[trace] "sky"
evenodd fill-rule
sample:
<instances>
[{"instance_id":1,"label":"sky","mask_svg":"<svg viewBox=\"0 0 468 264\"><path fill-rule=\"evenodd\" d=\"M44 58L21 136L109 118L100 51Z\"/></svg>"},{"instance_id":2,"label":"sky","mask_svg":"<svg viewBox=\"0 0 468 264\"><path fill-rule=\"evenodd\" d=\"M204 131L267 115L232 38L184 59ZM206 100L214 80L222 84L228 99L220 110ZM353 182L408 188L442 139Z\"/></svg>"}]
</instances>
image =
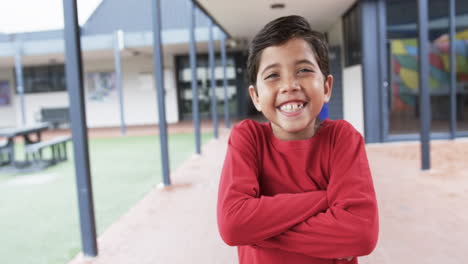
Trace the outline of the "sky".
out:
<instances>
[{"instance_id":1,"label":"sky","mask_svg":"<svg viewBox=\"0 0 468 264\"><path fill-rule=\"evenodd\" d=\"M0 33L13 33L37 31L58 29L62 29L64 24L63 15L63 0L0 0ZM103 0L77 0L79 21L80 25L83 25L96 8Z\"/></svg>"}]
</instances>

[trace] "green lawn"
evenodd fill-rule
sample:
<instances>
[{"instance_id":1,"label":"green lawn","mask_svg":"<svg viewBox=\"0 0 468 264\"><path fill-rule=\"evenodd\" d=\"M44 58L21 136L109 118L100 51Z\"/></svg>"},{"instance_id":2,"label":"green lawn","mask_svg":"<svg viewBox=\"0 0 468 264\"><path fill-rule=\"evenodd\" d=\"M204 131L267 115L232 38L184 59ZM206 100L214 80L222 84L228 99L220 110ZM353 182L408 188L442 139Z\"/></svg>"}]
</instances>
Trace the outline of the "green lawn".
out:
<instances>
[{"instance_id":1,"label":"green lawn","mask_svg":"<svg viewBox=\"0 0 468 264\"><path fill-rule=\"evenodd\" d=\"M40 264L63 264L75 256L81 249L81 243L74 166L72 157L69 161L36 173L16 175L10 174L0 174L0 253L1 263ZM90 155L97 230L100 234L155 186L162 181L160 161L159 136L142 136L136 137L128 136L116 138L96 139L90 140ZM170 165L172 171L194 153L195 146L193 134L170 134L169 139ZM212 138L212 134L202 134L202 143Z\"/></svg>"}]
</instances>

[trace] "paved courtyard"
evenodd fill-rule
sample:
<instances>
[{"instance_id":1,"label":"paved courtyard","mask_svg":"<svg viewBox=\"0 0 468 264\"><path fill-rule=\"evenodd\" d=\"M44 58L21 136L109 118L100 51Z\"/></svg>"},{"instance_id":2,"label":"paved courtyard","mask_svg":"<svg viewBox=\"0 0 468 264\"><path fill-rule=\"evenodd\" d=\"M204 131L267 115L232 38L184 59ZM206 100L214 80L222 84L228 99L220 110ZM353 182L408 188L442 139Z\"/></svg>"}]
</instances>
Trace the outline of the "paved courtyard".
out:
<instances>
[{"instance_id":1,"label":"paved courtyard","mask_svg":"<svg viewBox=\"0 0 468 264\"><path fill-rule=\"evenodd\" d=\"M378 144L371 144L367 146L368 155L372 170L379 203L380 225L380 235L377 247L371 255L360 258L360 263L369 264L438 264L467 263L465 251L468 247L468 162L468 140L460 139L453 141L433 141L431 146L433 169L425 172L420 172L419 146L417 142ZM224 264L237 263L236 249L225 245L219 237L216 224L216 201L218 181L226 149L226 144L229 131L222 129L220 139L211 141L203 147L201 156L194 156L172 172L173 187L167 188L158 188L153 190L142 200L104 232L99 238L99 257L91 259L78 255L70 264L138 264L155 263L174 264L201 263Z\"/></svg>"}]
</instances>

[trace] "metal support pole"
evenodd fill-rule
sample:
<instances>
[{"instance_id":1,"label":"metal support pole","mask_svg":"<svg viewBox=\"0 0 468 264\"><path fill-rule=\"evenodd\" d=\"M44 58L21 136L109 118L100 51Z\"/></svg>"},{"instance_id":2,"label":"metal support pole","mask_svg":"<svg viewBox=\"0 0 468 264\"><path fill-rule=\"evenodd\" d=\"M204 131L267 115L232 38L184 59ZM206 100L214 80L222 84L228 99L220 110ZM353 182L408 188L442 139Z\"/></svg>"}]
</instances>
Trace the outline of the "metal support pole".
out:
<instances>
[{"instance_id":1,"label":"metal support pole","mask_svg":"<svg viewBox=\"0 0 468 264\"><path fill-rule=\"evenodd\" d=\"M370 0L360 0L359 5L361 16L360 24L362 35L361 33L362 53L362 75L363 91L364 113L364 132L366 144L367 143L383 142L381 130L381 107L380 103L382 97L380 88L382 84L379 77L379 64L381 61L379 58L379 41L378 34L379 30L378 5L380 1Z\"/></svg>"},{"instance_id":2,"label":"metal support pole","mask_svg":"<svg viewBox=\"0 0 468 264\"><path fill-rule=\"evenodd\" d=\"M171 184L169 172L169 164L168 145L167 128L165 106L165 91L164 86L163 63L162 43L161 34L161 15L160 0L152 0L153 17L153 50L154 68L154 72L156 87L158 103L160 138L161 154L162 160L163 180L164 186L170 186Z\"/></svg>"},{"instance_id":3,"label":"metal support pole","mask_svg":"<svg viewBox=\"0 0 468 264\"><path fill-rule=\"evenodd\" d=\"M86 118L83 83L81 47L80 36L80 29L78 24L77 7L76 0L63 0L64 14L64 27L66 59L66 82L69 96L73 145L78 198L80 214L80 222L83 252L85 256L95 257L98 253L97 247L95 221L89 157Z\"/></svg>"},{"instance_id":4,"label":"metal support pole","mask_svg":"<svg viewBox=\"0 0 468 264\"><path fill-rule=\"evenodd\" d=\"M121 56L121 52L124 48L123 31L119 30L115 32L114 47L115 70L116 76L117 89L118 89L119 102L120 118L121 122L120 126L122 135L125 135L126 131L125 121L124 108L123 92L122 75Z\"/></svg>"},{"instance_id":5,"label":"metal support pole","mask_svg":"<svg viewBox=\"0 0 468 264\"><path fill-rule=\"evenodd\" d=\"M209 60L211 88L211 105L212 117L214 138L217 139L218 137L218 113L216 89L215 68L215 56L213 34L214 25L212 20L210 18L209 29Z\"/></svg>"},{"instance_id":6,"label":"metal support pole","mask_svg":"<svg viewBox=\"0 0 468 264\"><path fill-rule=\"evenodd\" d=\"M22 61L21 63L22 55L22 46L20 42L16 42L15 49L15 65L16 77L17 93L19 97L21 116L21 123L23 126L26 125L26 117L25 108L24 95L24 91L22 67Z\"/></svg>"},{"instance_id":7,"label":"metal support pole","mask_svg":"<svg viewBox=\"0 0 468 264\"><path fill-rule=\"evenodd\" d=\"M419 95L420 101L419 105L420 119L420 134L421 146L422 170L426 170L430 169L430 141L431 119L430 97L429 90L429 51L428 47L429 43L428 32L428 0L418 0L418 22L419 40L418 44L419 60Z\"/></svg>"},{"instance_id":8,"label":"metal support pole","mask_svg":"<svg viewBox=\"0 0 468 264\"><path fill-rule=\"evenodd\" d=\"M389 86L388 68L387 57L387 16L386 7L387 3L383 0L379 0L377 3L377 25L378 37L379 39L377 44L378 50L378 63L380 82L380 86L381 90L379 98L381 100L378 102L381 106L380 110L380 137L382 141L388 138L389 130L389 108L388 94Z\"/></svg>"},{"instance_id":9,"label":"metal support pole","mask_svg":"<svg viewBox=\"0 0 468 264\"><path fill-rule=\"evenodd\" d=\"M189 1L190 13L191 14L190 21L190 61L192 77L191 83L192 93L192 114L195 132L196 150L196 154L201 154L201 145L200 128L199 105L198 97L197 68L196 48L195 29L195 15L196 7L193 1Z\"/></svg>"},{"instance_id":10,"label":"metal support pole","mask_svg":"<svg viewBox=\"0 0 468 264\"><path fill-rule=\"evenodd\" d=\"M224 106L225 124L226 128L230 128L230 117L229 98L227 86L226 62L226 45L225 41L226 39L226 35L222 33L221 42L221 56L223 71L223 77L224 97Z\"/></svg>"},{"instance_id":11,"label":"metal support pole","mask_svg":"<svg viewBox=\"0 0 468 264\"><path fill-rule=\"evenodd\" d=\"M457 70L456 63L455 36L456 21L455 20L456 16L455 11L455 0L450 0L449 5L449 31L450 53L450 130L451 138L455 140L457 128L457 110L456 89L457 85L456 74Z\"/></svg>"}]
</instances>

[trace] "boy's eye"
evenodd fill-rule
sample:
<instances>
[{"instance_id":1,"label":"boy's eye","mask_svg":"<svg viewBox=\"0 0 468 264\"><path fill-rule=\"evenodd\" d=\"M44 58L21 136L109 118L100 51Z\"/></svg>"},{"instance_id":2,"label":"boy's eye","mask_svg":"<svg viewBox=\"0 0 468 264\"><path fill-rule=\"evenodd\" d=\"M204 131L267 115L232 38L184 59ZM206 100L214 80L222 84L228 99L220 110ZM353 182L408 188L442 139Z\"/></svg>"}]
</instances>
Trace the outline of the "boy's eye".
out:
<instances>
[{"instance_id":1,"label":"boy's eye","mask_svg":"<svg viewBox=\"0 0 468 264\"><path fill-rule=\"evenodd\" d=\"M307 72L312 72L314 71L306 68L302 68L304 69L300 69L298 72L300 73Z\"/></svg>"},{"instance_id":2,"label":"boy's eye","mask_svg":"<svg viewBox=\"0 0 468 264\"><path fill-rule=\"evenodd\" d=\"M273 73L268 75L263 79L265 80L273 78L280 76L279 75L275 73Z\"/></svg>"}]
</instances>

